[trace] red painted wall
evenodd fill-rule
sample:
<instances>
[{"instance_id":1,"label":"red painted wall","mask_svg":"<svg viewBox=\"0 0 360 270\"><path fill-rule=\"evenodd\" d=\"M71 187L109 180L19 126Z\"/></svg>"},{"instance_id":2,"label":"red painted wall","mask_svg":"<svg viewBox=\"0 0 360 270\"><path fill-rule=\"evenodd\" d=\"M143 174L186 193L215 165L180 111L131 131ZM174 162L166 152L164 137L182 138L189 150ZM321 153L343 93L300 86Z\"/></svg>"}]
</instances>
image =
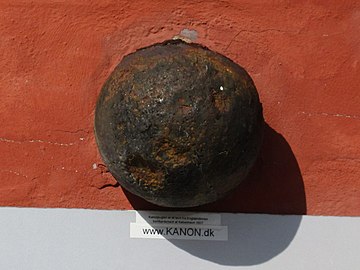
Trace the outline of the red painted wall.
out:
<instances>
[{"instance_id":1,"label":"red painted wall","mask_svg":"<svg viewBox=\"0 0 360 270\"><path fill-rule=\"evenodd\" d=\"M116 183L103 165L94 140L93 123L95 102L102 85L114 67L123 56L141 47L172 38L184 29L194 30L196 41L229 57L247 69L257 86L264 109L264 115L268 125L260 157L248 180L225 199L196 210L324 215L360 215L360 1L239 1L235 0L183 1L64 1L58 0L0 1L0 121L0 206L72 207L108 209L148 209L152 206L124 192L121 188L111 186Z\"/></svg>"}]
</instances>

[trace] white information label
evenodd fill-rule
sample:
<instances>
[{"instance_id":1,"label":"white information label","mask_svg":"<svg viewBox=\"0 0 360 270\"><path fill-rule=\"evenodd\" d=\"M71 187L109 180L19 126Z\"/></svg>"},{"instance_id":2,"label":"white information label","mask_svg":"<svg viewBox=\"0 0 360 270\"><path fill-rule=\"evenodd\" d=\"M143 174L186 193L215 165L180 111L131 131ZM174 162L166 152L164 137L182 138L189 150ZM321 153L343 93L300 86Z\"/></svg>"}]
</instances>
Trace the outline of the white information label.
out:
<instances>
[{"instance_id":1,"label":"white information label","mask_svg":"<svg viewBox=\"0 0 360 270\"><path fill-rule=\"evenodd\" d=\"M221 226L221 215L216 213L205 213L183 212L165 212L143 211L138 211L136 214L136 222L130 224L130 238L137 238L168 239L200 240L228 241L228 230L227 226Z\"/></svg>"},{"instance_id":2,"label":"white information label","mask_svg":"<svg viewBox=\"0 0 360 270\"><path fill-rule=\"evenodd\" d=\"M166 212L144 211L137 211L136 214L136 223L144 223L158 225L166 224L177 225L221 225L221 215L217 213L206 213L184 212Z\"/></svg>"},{"instance_id":3,"label":"white information label","mask_svg":"<svg viewBox=\"0 0 360 270\"><path fill-rule=\"evenodd\" d=\"M130 238L141 238L164 239L172 239L195 240L205 240L224 241L228 241L228 230L227 226L218 226L204 225L190 226L186 225L182 226L168 225L162 225L156 226L147 224L135 223L130 223Z\"/></svg>"}]
</instances>

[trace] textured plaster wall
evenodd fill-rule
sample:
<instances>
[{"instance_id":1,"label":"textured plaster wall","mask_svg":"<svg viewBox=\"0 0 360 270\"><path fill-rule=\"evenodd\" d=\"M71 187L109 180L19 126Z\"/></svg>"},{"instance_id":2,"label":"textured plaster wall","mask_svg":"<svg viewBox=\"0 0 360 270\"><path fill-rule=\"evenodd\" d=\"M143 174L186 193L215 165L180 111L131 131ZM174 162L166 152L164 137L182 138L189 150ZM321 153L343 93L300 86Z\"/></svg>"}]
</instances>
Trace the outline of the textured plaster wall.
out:
<instances>
[{"instance_id":1,"label":"textured plaster wall","mask_svg":"<svg viewBox=\"0 0 360 270\"><path fill-rule=\"evenodd\" d=\"M107 171L98 153L93 134L94 105L102 85L112 70L123 56L141 47L179 35L183 35L229 57L247 69L257 86L264 109L264 114L267 124L264 146L259 159L248 180L224 200L198 210L323 215L360 215L360 19L360 1L239 1L235 0L191 1L63 1L59 0L11 1L0 1L0 206L69 207L112 209L153 208L123 191Z\"/></svg>"}]
</instances>

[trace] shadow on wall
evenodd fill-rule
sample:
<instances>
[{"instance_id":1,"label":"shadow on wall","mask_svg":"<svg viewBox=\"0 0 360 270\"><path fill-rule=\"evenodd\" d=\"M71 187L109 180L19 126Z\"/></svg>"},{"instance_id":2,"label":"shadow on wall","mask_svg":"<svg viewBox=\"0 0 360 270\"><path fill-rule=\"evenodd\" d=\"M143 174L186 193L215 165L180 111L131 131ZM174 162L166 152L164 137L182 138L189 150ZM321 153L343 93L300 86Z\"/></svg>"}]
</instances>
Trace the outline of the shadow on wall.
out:
<instances>
[{"instance_id":1,"label":"shadow on wall","mask_svg":"<svg viewBox=\"0 0 360 270\"><path fill-rule=\"evenodd\" d=\"M285 250L290 244L296 233L301 221L301 216L278 216L245 214L247 215L238 215L236 219L232 218L226 220L223 214L222 221L223 225L228 225L228 241L199 241L167 240L177 247L197 257L223 265L236 266L247 266L261 264L273 258Z\"/></svg>"},{"instance_id":2,"label":"shadow on wall","mask_svg":"<svg viewBox=\"0 0 360 270\"><path fill-rule=\"evenodd\" d=\"M175 209L160 207L149 203L125 190L124 191L134 209L139 210L196 211L273 214L286 215L290 216L250 215L240 215L235 224L229 221L228 225L229 235L229 240L225 242L209 241L194 241L168 240L174 245L195 256L224 265L253 265L265 262L276 256L286 249L293 239L301 223L301 215L306 214L306 200L303 181L299 167L291 148L282 135L273 130L270 126L266 125L264 132L264 142L257 161L246 180L235 190L225 198L217 202L203 206L184 209ZM224 225L227 220L223 220Z\"/></svg>"}]
</instances>

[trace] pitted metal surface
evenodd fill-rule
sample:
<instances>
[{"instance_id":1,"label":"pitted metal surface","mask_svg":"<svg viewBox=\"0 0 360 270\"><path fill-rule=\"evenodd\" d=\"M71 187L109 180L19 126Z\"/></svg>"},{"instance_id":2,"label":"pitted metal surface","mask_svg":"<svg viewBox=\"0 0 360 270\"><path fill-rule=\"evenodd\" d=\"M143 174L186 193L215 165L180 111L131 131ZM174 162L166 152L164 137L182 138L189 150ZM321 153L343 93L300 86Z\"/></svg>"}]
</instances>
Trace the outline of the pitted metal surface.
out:
<instances>
[{"instance_id":1,"label":"pitted metal surface","mask_svg":"<svg viewBox=\"0 0 360 270\"><path fill-rule=\"evenodd\" d=\"M227 58L197 44L188 44L178 40L165 42L141 49L125 57L112 73L104 85L97 102L95 120L95 135L101 155L110 172L125 189L155 204L172 207L190 207L212 202L222 197L237 186L246 176L255 160L261 143L263 124L262 107L252 80L245 70Z\"/></svg>"}]
</instances>

